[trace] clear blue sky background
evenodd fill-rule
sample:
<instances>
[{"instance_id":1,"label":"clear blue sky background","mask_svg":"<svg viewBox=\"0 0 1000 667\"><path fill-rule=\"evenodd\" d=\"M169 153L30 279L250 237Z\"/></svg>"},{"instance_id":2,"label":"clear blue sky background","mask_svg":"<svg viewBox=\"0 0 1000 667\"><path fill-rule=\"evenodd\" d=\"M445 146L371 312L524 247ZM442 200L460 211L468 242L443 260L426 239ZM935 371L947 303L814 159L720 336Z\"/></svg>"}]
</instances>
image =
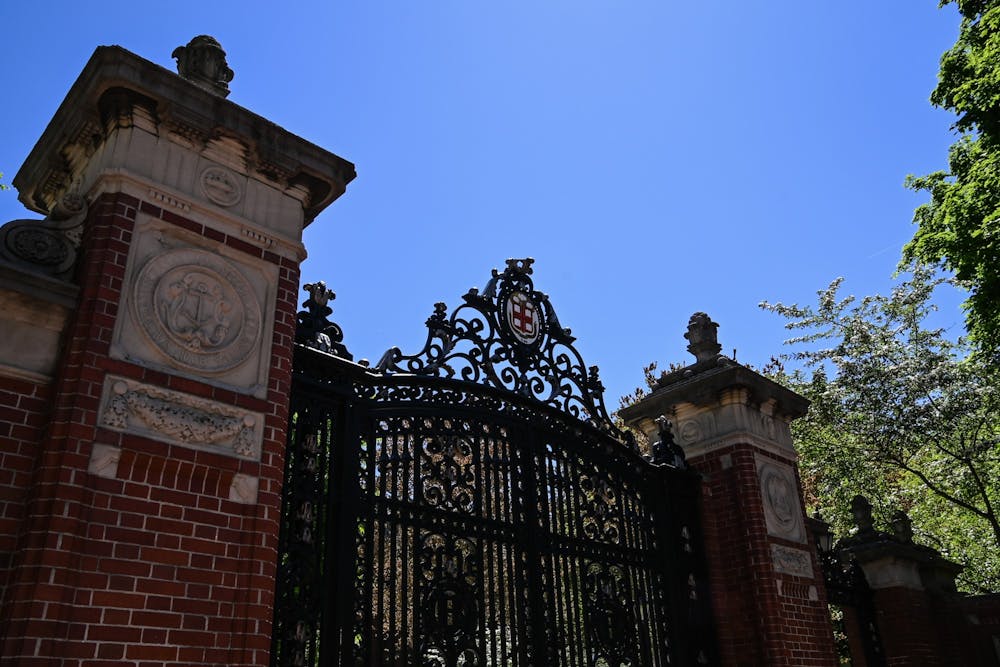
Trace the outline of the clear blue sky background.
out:
<instances>
[{"instance_id":1,"label":"clear blue sky background","mask_svg":"<svg viewBox=\"0 0 1000 667\"><path fill-rule=\"evenodd\" d=\"M534 256L536 287L549 294L563 324L573 329L585 360L601 367L610 407L641 381L644 363L689 360L682 335L691 312L705 310L720 324L720 341L742 361L761 364L782 350L783 321L757 308L761 299L804 302L837 276L847 276L846 290L858 294L886 290L922 195L903 190L904 176L945 168L951 116L928 105L940 55L956 38L958 19L953 6L938 10L936 0L701 2L666 0L484 1L190 2L103 4L9 1L0 3L4 101L0 108L0 167L8 184L96 45L118 44L172 70L171 50L201 32L218 37L236 74L229 99L356 163L358 176L345 195L308 227L303 282L325 279L338 294L334 313L355 356L376 359L392 344L414 353L423 343L425 319L439 299L454 307L468 287L481 284L508 257ZM10 191L0 194L0 220L29 217ZM961 316L954 294L942 310L943 324L960 330Z\"/></svg>"}]
</instances>

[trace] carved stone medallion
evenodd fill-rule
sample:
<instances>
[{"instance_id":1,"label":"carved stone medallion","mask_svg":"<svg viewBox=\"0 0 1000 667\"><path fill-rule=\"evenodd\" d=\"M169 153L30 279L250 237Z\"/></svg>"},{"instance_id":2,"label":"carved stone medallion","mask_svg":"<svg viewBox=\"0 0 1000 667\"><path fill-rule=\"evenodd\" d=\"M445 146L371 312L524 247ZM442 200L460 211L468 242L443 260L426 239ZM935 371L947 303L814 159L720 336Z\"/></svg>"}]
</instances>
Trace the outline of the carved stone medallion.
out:
<instances>
[{"instance_id":1,"label":"carved stone medallion","mask_svg":"<svg viewBox=\"0 0 1000 667\"><path fill-rule=\"evenodd\" d=\"M202 250L188 248L172 250L153 257L140 271L134 289L132 303L137 321L144 332L163 353L182 366L202 372L220 372L233 368L246 360L256 347L262 328L260 308L246 279L223 258Z\"/></svg>"},{"instance_id":2,"label":"carved stone medallion","mask_svg":"<svg viewBox=\"0 0 1000 667\"><path fill-rule=\"evenodd\" d=\"M790 466L760 457L757 457L757 469L768 534L805 544L806 539L800 499L794 473Z\"/></svg>"},{"instance_id":3,"label":"carved stone medallion","mask_svg":"<svg viewBox=\"0 0 1000 667\"><path fill-rule=\"evenodd\" d=\"M242 189L236 175L224 167L212 166L203 171L200 178L200 183L203 194L211 201L220 206L229 207L238 203L242 197Z\"/></svg>"},{"instance_id":4,"label":"carved stone medallion","mask_svg":"<svg viewBox=\"0 0 1000 667\"><path fill-rule=\"evenodd\" d=\"M687 444L696 443L704 438L701 425L697 419L689 419L681 422L679 426L679 438L682 444Z\"/></svg>"}]
</instances>

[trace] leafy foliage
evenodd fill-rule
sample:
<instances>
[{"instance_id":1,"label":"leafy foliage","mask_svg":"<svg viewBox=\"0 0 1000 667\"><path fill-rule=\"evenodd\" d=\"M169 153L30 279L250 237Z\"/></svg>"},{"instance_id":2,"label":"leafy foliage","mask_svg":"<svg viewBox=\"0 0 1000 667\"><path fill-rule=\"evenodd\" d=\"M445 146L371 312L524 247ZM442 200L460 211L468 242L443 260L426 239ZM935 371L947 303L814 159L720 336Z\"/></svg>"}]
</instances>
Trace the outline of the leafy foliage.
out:
<instances>
[{"instance_id":1,"label":"leafy foliage","mask_svg":"<svg viewBox=\"0 0 1000 667\"><path fill-rule=\"evenodd\" d=\"M993 356L1000 356L1000 0L958 0L957 6L962 18L959 37L954 46L942 56L938 84L931 97L933 105L955 112L959 116L952 128L962 134L949 151L949 170L906 179L909 188L930 193L931 201L915 210L914 221L919 226L913 238L904 250L904 262L916 260L941 264L972 287L966 305L968 330L979 347Z\"/></svg>"},{"instance_id":2,"label":"leafy foliage","mask_svg":"<svg viewBox=\"0 0 1000 667\"><path fill-rule=\"evenodd\" d=\"M784 358L799 362L803 369L790 373L778 366L771 375L813 401L808 415L793 426L808 503L821 511L842 536L851 526L848 508L855 493L867 494L884 520L900 508L910 513L919 540L942 551L943 555L967 566L959 585L970 590L1000 589L1000 437L1000 374L980 355L970 355L966 341L949 339L942 329L928 326L934 289L946 280L925 266L915 266L911 278L901 281L889 296L840 297L841 279L819 292L816 307L763 303L762 307L788 319L787 327L803 333L786 342L800 349Z\"/></svg>"}]
</instances>

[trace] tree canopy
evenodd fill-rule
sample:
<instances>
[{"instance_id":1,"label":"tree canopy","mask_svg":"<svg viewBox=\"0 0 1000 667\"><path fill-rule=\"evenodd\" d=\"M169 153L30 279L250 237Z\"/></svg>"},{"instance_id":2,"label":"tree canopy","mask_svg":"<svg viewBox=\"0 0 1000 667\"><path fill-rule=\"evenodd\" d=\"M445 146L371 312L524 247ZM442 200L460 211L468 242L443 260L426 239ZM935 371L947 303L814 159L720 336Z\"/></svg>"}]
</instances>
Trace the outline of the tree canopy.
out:
<instances>
[{"instance_id":1,"label":"tree canopy","mask_svg":"<svg viewBox=\"0 0 1000 667\"><path fill-rule=\"evenodd\" d=\"M816 306L762 303L762 307L788 319L786 326L802 333L787 342L798 349L787 357L805 367L789 374L779 364L771 375L813 401L808 416L792 424L808 503L821 509L840 535L845 535L850 525L850 498L859 492L870 497L885 521L899 508L910 513L919 540L942 551L944 555L967 566L960 583L968 591L1000 589L1000 380L997 368L979 355L970 355L964 339L951 340L943 329L929 326L935 288L947 281L925 266L916 266L908 279L900 281L889 296L877 295L858 299L840 296L841 279L819 292Z\"/></svg>"},{"instance_id":2,"label":"tree canopy","mask_svg":"<svg viewBox=\"0 0 1000 667\"><path fill-rule=\"evenodd\" d=\"M952 128L961 134L949 151L949 170L906 179L909 188L930 193L930 201L915 210L914 221L918 226L913 238L904 249L904 262L918 260L943 265L969 286L971 294L965 304L968 330L980 349L995 357L1000 355L1000 0L958 0L956 4L962 17L960 33L955 45L942 56L938 84L931 96L931 104L959 115ZM955 0L943 0L943 6Z\"/></svg>"}]
</instances>

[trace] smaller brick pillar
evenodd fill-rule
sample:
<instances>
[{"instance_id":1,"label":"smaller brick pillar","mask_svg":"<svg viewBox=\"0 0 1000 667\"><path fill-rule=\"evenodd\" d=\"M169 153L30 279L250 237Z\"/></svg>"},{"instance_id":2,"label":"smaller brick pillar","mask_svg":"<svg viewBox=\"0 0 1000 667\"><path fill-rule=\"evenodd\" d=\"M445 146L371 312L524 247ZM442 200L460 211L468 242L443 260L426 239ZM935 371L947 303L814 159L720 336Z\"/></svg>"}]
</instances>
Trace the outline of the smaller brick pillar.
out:
<instances>
[{"instance_id":1,"label":"smaller brick pillar","mask_svg":"<svg viewBox=\"0 0 1000 667\"><path fill-rule=\"evenodd\" d=\"M841 540L836 549L857 560L873 593L874 612L884 656L889 667L918 666L935 667L965 664L954 641L957 621L961 624L962 618L953 618L953 603L957 596L955 578L962 568L944 558L931 548L914 544L909 519L900 511L894 516L892 533L874 530L871 506L863 496L856 496L852 504L852 510L859 529L853 536Z\"/></svg>"},{"instance_id":2,"label":"smaller brick pillar","mask_svg":"<svg viewBox=\"0 0 1000 667\"><path fill-rule=\"evenodd\" d=\"M663 414L672 420L674 438L684 451L689 465L702 474L702 520L721 663L725 665L833 666L837 664L827 602L813 537L807 529L796 460L788 424L806 412L807 400L723 355L715 336L717 325L702 313L696 313L689 322L688 349L696 358L695 364L663 375L651 395L620 412L626 423L656 440L656 418Z\"/></svg>"}]
</instances>

